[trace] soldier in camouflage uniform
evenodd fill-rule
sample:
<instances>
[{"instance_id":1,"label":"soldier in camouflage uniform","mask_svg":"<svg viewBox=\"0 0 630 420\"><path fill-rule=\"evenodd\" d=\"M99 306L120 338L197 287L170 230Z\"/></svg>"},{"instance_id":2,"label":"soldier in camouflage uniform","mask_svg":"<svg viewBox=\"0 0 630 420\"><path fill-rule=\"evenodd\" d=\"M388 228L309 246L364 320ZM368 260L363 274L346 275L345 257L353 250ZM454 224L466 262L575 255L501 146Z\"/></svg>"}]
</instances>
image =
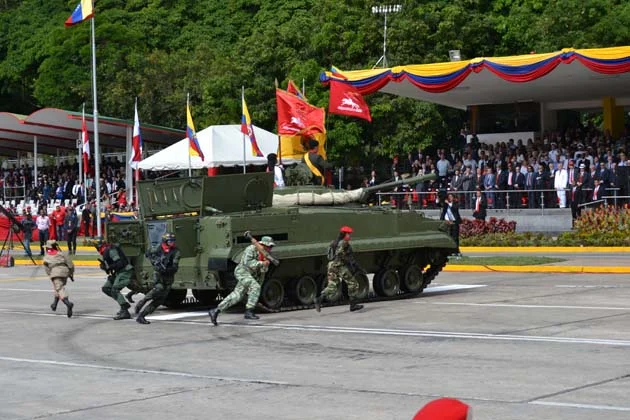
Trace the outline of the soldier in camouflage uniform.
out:
<instances>
[{"instance_id":1,"label":"soldier in camouflage uniform","mask_svg":"<svg viewBox=\"0 0 630 420\"><path fill-rule=\"evenodd\" d=\"M169 232L162 235L162 244L147 251L146 256L150 261L154 268L154 287L147 295L136 304L135 309L137 315L136 321L141 324L150 324L150 322L144 318L155 311L166 299L171 290L171 287L174 281L174 276L177 271L181 254L180 250L176 246L176 239L175 234ZM152 301L146 308L142 309L148 300Z\"/></svg>"},{"instance_id":2,"label":"soldier in camouflage uniform","mask_svg":"<svg viewBox=\"0 0 630 420\"><path fill-rule=\"evenodd\" d=\"M216 308L209 311L209 315L213 324L216 326L218 314L241 301L246 293L248 297L244 319L260 319L254 312L254 310L259 298L261 290L261 285L268 270L269 260L257 249L256 245L252 244L245 249L240 262L235 269L234 274L238 282L234 289ZM275 244L270 236L263 236L259 242L269 253Z\"/></svg>"},{"instance_id":3,"label":"soldier in camouflage uniform","mask_svg":"<svg viewBox=\"0 0 630 420\"><path fill-rule=\"evenodd\" d=\"M100 268L108 274L107 279L101 290L108 296L117 301L120 306L119 312L114 316L114 320L128 319L132 318L128 310L130 306L121 293L121 290L129 285L133 271L133 267L119 245L104 242L103 240L98 240L95 246L102 258L99 258L100 264Z\"/></svg>"},{"instance_id":4,"label":"soldier in camouflage uniform","mask_svg":"<svg viewBox=\"0 0 630 420\"><path fill-rule=\"evenodd\" d=\"M54 292L54 300L50 307L55 312L60 299L67 307L67 318L72 317L74 304L70 302L65 289L68 276L73 282L74 266L72 260L64 253L60 250L55 240L48 240L46 243L46 252L43 261L47 275L49 275L53 284Z\"/></svg>"},{"instance_id":5,"label":"soldier in camouflage uniform","mask_svg":"<svg viewBox=\"0 0 630 420\"><path fill-rule=\"evenodd\" d=\"M317 312L321 312L321 304L324 297L328 300L337 295L342 280L346 282L350 299L350 311L356 311L362 309L363 305L357 304L357 294L359 289L359 285L357 281L353 276L353 272L356 268L356 263L353 256L352 248L350 244L350 236L353 231L349 226L343 226L340 230L338 237L331 243L329 251L329 259L327 275L327 286L315 300L315 304Z\"/></svg>"}]
</instances>

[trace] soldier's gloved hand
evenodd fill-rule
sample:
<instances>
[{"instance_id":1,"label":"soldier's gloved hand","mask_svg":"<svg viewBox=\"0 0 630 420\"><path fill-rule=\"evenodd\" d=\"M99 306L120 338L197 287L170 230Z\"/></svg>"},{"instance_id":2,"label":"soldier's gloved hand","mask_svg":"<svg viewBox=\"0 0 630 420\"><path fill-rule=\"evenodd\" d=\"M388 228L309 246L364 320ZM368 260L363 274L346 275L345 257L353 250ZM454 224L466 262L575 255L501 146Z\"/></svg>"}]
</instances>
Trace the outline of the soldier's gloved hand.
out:
<instances>
[{"instance_id":1,"label":"soldier's gloved hand","mask_svg":"<svg viewBox=\"0 0 630 420\"><path fill-rule=\"evenodd\" d=\"M104 271L108 272L108 270L106 265L102 260L99 265L100 269Z\"/></svg>"}]
</instances>

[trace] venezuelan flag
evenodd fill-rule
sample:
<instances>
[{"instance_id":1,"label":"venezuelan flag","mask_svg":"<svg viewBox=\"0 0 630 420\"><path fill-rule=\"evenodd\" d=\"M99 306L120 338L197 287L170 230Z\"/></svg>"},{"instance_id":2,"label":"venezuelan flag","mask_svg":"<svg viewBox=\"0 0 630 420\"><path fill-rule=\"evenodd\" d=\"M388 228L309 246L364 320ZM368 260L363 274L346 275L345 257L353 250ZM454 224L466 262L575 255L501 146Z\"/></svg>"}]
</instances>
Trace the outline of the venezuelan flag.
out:
<instances>
[{"instance_id":1,"label":"venezuelan flag","mask_svg":"<svg viewBox=\"0 0 630 420\"><path fill-rule=\"evenodd\" d=\"M189 156L199 156L204 162L204 155L200 147L197 139L193 121L189 105L187 102L187 122L186 133L189 140Z\"/></svg>"},{"instance_id":2,"label":"venezuelan flag","mask_svg":"<svg viewBox=\"0 0 630 420\"><path fill-rule=\"evenodd\" d=\"M241 128L241 132L249 137L251 143L253 156L262 157L264 156L257 143L254 132L253 127L246 103L244 97L242 99L242 113Z\"/></svg>"},{"instance_id":3,"label":"venezuelan flag","mask_svg":"<svg viewBox=\"0 0 630 420\"><path fill-rule=\"evenodd\" d=\"M80 23L93 17L94 16L93 1L91 0L81 0L69 18L65 22L65 26L68 27Z\"/></svg>"}]
</instances>

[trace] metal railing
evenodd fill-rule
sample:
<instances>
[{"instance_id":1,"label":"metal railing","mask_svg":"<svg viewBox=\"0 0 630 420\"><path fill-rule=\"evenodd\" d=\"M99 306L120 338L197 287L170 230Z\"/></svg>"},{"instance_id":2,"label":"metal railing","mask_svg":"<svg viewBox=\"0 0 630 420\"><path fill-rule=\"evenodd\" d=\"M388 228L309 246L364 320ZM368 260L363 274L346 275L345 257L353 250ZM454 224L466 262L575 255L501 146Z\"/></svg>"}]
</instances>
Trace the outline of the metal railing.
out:
<instances>
[{"instance_id":1,"label":"metal railing","mask_svg":"<svg viewBox=\"0 0 630 420\"><path fill-rule=\"evenodd\" d=\"M440 209L444 198L448 194L453 194L458 200L460 209L466 209L473 210L476 197L476 191L457 191L441 189L429 191L381 192L376 193L376 200L371 203L380 206L389 206L400 209L414 210L433 209ZM553 189L534 189L532 190L482 190L481 193L485 195L487 209L504 210L508 213L512 210L537 209L544 215L545 209L559 208L557 193L563 190ZM621 188L608 188L607 191L612 191L614 195L606 195L603 199L612 200L614 206L618 205L618 199L627 200L628 196L618 196L617 193ZM568 188L563 191L565 194L565 203L571 202L570 197L572 190ZM583 193L591 193L593 188L582 188L579 199L583 199ZM578 206L584 206L581 202Z\"/></svg>"}]
</instances>

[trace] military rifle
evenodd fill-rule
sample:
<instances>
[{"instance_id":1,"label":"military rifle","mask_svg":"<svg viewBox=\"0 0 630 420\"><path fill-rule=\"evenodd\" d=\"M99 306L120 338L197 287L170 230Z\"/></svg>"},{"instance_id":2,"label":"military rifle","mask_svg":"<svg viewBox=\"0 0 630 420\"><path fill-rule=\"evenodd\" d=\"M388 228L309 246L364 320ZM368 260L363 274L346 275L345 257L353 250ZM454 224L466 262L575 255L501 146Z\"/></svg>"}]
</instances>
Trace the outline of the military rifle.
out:
<instances>
[{"instance_id":1,"label":"military rifle","mask_svg":"<svg viewBox=\"0 0 630 420\"><path fill-rule=\"evenodd\" d=\"M263 245L256 240L251 234L251 232L247 231L246 231L244 235L245 238L250 240L251 243L256 246L257 249L264 257L266 259L277 267L280 263L281 262L270 254L267 250L264 245Z\"/></svg>"}]
</instances>

